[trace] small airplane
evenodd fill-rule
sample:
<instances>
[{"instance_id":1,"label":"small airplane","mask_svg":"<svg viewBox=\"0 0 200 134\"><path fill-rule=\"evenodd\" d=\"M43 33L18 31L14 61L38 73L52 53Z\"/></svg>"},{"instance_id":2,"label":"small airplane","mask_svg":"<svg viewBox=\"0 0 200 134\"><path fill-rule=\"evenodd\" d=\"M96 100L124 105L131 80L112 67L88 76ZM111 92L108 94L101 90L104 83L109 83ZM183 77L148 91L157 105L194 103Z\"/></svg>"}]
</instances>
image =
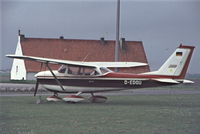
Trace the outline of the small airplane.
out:
<instances>
[{"instance_id":1,"label":"small airplane","mask_svg":"<svg viewBox=\"0 0 200 134\"><path fill-rule=\"evenodd\" d=\"M39 84L46 89L54 93L54 95L47 98L48 101L58 101L63 100L67 102L76 102L83 101L85 98L80 95L83 93L90 93L91 97L88 99L92 102L104 102L108 99L104 96L93 95L98 92L117 91L122 90L143 88L154 87L166 86L184 83L195 83L191 81L184 79L186 74L193 51L195 47L191 46L180 45L175 51L160 68L156 71L143 73L139 74L127 73L115 72L107 68L122 67L131 67L146 66L146 63L134 62L91 62L73 61L54 59L47 58L18 55L5 55L10 58L14 58L39 62L46 65L49 70L45 71L38 72L35 76L37 80L35 88L34 96L36 96ZM62 66L57 70L52 70L49 64L58 64ZM75 94L60 98L58 95L58 93L73 93Z\"/></svg>"}]
</instances>

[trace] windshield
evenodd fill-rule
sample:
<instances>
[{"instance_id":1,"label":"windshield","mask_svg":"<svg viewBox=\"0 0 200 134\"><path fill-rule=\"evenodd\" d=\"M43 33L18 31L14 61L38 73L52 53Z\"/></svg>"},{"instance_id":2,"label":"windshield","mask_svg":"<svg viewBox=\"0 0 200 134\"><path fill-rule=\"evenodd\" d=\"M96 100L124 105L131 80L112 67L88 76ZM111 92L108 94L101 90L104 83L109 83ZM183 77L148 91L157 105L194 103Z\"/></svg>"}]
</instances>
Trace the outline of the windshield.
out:
<instances>
[{"instance_id":1,"label":"windshield","mask_svg":"<svg viewBox=\"0 0 200 134\"><path fill-rule=\"evenodd\" d=\"M103 67L101 67L100 70L102 74L102 75L107 73L112 72L110 69Z\"/></svg>"}]
</instances>

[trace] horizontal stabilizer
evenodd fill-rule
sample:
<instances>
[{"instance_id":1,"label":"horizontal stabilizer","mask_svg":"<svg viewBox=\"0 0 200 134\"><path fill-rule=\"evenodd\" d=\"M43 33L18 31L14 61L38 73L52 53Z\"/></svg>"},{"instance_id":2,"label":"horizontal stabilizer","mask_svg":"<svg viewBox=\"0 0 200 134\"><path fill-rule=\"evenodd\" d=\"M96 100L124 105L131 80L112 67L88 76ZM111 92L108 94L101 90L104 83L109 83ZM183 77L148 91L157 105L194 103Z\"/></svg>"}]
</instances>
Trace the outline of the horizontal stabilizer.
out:
<instances>
[{"instance_id":1,"label":"horizontal stabilizer","mask_svg":"<svg viewBox=\"0 0 200 134\"><path fill-rule=\"evenodd\" d=\"M183 80L183 83L188 84L193 84L194 82L190 80L185 80L187 79Z\"/></svg>"},{"instance_id":2,"label":"horizontal stabilizer","mask_svg":"<svg viewBox=\"0 0 200 134\"><path fill-rule=\"evenodd\" d=\"M152 79L154 80L165 83L171 83L178 84L179 82L175 80L171 79Z\"/></svg>"}]
</instances>

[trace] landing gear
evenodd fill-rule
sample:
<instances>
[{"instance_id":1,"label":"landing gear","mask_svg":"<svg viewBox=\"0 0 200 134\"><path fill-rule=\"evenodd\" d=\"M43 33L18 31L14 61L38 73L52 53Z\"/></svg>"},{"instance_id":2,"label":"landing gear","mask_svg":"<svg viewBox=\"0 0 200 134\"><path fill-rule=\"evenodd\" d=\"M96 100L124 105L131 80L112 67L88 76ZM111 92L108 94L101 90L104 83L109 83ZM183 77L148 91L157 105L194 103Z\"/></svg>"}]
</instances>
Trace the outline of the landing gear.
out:
<instances>
[{"instance_id":1,"label":"landing gear","mask_svg":"<svg viewBox=\"0 0 200 134\"><path fill-rule=\"evenodd\" d=\"M65 100L63 101L71 103L76 103L84 100L84 97L83 97L79 95L83 92L78 92L78 93L74 95L70 95L66 96L61 100Z\"/></svg>"},{"instance_id":2,"label":"landing gear","mask_svg":"<svg viewBox=\"0 0 200 134\"><path fill-rule=\"evenodd\" d=\"M62 100L63 99L57 96L59 95L55 92L53 96L51 96L47 97L47 101L52 102L57 102Z\"/></svg>"},{"instance_id":3,"label":"landing gear","mask_svg":"<svg viewBox=\"0 0 200 134\"><path fill-rule=\"evenodd\" d=\"M55 102L62 101L62 100L69 103L75 103L80 102L85 100L85 98L79 95L83 92L78 92L78 93L74 95L70 95L63 97L65 98L61 98L57 95L59 94L55 92L53 96L51 96L47 97L47 101L51 102ZM108 98L104 96L94 95L94 93L91 93L91 96L88 100L93 103L102 103L106 102L107 99Z\"/></svg>"},{"instance_id":4,"label":"landing gear","mask_svg":"<svg viewBox=\"0 0 200 134\"><path fill-rule=\"evenodd\" d=\"M75 95L68 95L70 96L66 96L62 99L66 102L73 103L76 103L84 100L84 97Z\"/></svg>"},{"instance_id":5,"label":"landing gear","mask_svg":"<svg viewBox=\"0 0 200 134\"><path fill-rule=\"evenodd\" d=\"M89 99L89 101L93 103L102 103L106 102L107 98L108 97L102 96L96 96L92 93L90 94L92 95Z\"/></svg>"}]
</instances>

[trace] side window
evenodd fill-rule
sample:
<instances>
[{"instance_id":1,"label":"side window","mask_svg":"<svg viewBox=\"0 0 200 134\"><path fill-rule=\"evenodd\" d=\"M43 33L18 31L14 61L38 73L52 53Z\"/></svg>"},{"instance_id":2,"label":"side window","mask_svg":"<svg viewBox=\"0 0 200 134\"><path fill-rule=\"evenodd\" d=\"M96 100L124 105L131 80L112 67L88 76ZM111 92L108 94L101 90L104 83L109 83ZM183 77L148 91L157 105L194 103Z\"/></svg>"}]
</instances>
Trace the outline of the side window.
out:
<instances>
[{"instance_id":1,"label":"side window","mask_svg":"<svg viewBox=\"0 0 200 134\"><path fill-rule=\"evenodd\" d=\"M95 70L89 74L92 76L99 75L99 73Z\"/></svg>"},{"instance_id":2,"label":"side window","mask_svg":"<svg viewBox=\"0 0 200 134\"><path fill-rule=\"evenodd\" d=\"M66 70L66 66L62 65L58 70L59 73L65 73Z\"/></svg>"},{"instance_id":3,"label":"side window","mask_svg":"<svg viewBox=\"0 0 200 134\"><path fill-rule=\"evenodd\" d=\"M72 71L69 67L67 73L68 74L72 74Z\"/></svg>"},{"instance_id":4,"label":"side window","mask_svg":"<svg viewBox=\"0 0 200 134\"><path fill-rule=\"evenodd\" d=\"M65 73L66 69L67 68L62 68L62 69L58 71L61 73Z\"/></svg>"}]
</instances>

